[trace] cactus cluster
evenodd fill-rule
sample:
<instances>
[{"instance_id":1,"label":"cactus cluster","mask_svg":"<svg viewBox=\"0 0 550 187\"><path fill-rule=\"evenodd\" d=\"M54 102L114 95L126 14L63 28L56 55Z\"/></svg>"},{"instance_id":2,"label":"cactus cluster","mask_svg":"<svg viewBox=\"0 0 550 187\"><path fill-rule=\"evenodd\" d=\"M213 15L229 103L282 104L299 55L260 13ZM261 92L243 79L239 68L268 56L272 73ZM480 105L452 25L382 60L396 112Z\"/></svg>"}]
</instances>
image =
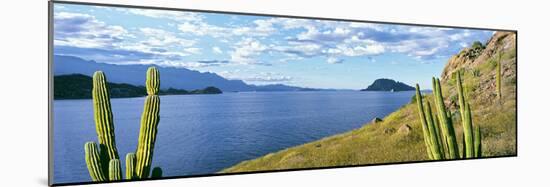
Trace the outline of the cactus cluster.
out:
<instances>
[{"instance_id":1,"label":"cactus cluster","mask_svg":"<svg viewBox=\"0 0 550 187\"><path fill-rule=\"evenodd\" d=\"M110 100L109 91L106 78L103 72L98 71L93 74L93 85L92 94L94 110L94 117L98 138L99 146L93 141L85 143L85 159L92 181L115 181L122 180L122 176L121 163L116 146L114 126ZM138 145L135 153L128 153L126 156L126 180L143 179L149 177L157 131L159 121L160 103L160 99L158 95L160 84L160 77L158 69L154 67L150 67L147 71L146 83L147 95L144 106L144 110L142 114ZM152 172L151 177L161 177L163 171L157 166Z\"/></svg>"},{"instance_id":2,"label":"cactus cluster","mask_svg":"<svg viewBox=\"0 0 550 187\"><path fill-rule=\"evenodd\" d=\"M481 137L479 125L474 128L470 106L465 99L461 81L460 72L456 72L457 82L458 101L462 124L464 132L463 134L462 155L460 155L455 131L454 130L451 113L445 106L441 87L440 80L436 78L432 78L433 93L435 104L436 112L435 116L432 112L431 105L429 101L424 102L421 94L419 84L416 85L416 99L420 121L421 121L425 145L427 149L427 153L430 159L435 160L481 157Z\"/></svg>"}]
</instances>

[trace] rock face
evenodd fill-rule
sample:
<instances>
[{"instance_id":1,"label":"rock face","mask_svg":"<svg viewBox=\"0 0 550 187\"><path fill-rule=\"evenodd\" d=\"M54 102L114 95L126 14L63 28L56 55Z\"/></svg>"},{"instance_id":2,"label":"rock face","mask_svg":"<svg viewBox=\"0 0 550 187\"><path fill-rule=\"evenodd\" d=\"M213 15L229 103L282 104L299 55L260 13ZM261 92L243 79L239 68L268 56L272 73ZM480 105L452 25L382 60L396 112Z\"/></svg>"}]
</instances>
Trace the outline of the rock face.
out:
<instances>
[{"instance_id":1,"label":"rock face","mask_svg":"<svg viewBox=\"0 0 550 187\"><path fill-rule=\"evenodd\" d=\"M446 106L453 110L458 107L457 99L457 92L454 86L455 84L454 73L458 71L462 71L465 88L468 93L467 97L472 100L476 100L481 101L482 105L497 101L496 86L496 67L499 61L501 66L502 89L509 89L508 93L515 93L516 81L517 62L516 51L516 36L515 32L499 32L494 34L484 45L474 44L471 47L462 49L457 55L452 56L448 61L441 75L441 82L447 85L447 89L445 94L450 98L445 101ZM515 94L509 94L514 100Z\"/></svg>"},{"instance_id":2,"label":"rock face","mask_svg":"<svg viewBox=\"0 0 550 187\"><path fill-rule=\"evenodd\" d=\"M391 79L387 79L383 78L382 79L378 79L376 80L370 85L365 89L361 90L362 91L406 91L415 90L415 88L406 84Z\"/></svg>"},{"instance_id":3,"label":"rock face","mask_svg":"<svg viewBox=\"0 0 550 187\"><path fill-rule=\"evenodd\" d=\"M516 47L516 37L515 33L511 32L496 32L487 42L482 48L481 50L474 45L471 47L462 49L457 55L452 56L448 61L441 75L442 81L450 79L453 72L458 69L463 68L469 68L480 64L489 61L487 60L494 56L497 56L499 52L504 52L508 50L516 50L512 48ZM472 56L472 54L476 54L477 53L479 54Z\"/></svg>"}]
</instances>

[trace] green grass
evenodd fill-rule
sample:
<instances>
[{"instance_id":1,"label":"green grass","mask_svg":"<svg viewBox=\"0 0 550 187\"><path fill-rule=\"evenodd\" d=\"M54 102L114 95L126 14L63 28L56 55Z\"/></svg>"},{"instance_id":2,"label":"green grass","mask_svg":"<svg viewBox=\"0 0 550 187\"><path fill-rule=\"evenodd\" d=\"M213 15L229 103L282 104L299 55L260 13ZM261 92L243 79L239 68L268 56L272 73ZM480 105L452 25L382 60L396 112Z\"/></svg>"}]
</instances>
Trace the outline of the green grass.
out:
<instances>
[{"instance_id":1,"label":"green grass","mask_svg":"<svg viewBox=\"0 0 550 187\"><path fill-rule=\"evenodd\" d=\"M415 103L409 103L384 118L382 122L374 124L366 124L362 127L348 132L332 136L319 140L265 155L255 159L242 162L229 168L223 169L222 173L257 171L266 170L277 170L301 168L312 168L349 165L359 165L428 160L420 123ZM516 110L515 76L503 77L502 100L498 101L494 90L488 90L488 86L495 83L495 67L491 61L470 69L463 69L463 85L466 92L466 99L471 105L474 124L480 125L482 136L482 156L486 157L510 155L516 155ZM442 91L447 102L452 104L449 108L453 113L453 120L458 142L462 142L462 126L457 108L451 100L456 97L456 80L452 78L442 83ZM504 54L504 66L515 66L515 50L513 54ZM409 133L402 133L397 129L406 124L413 128ZM433 98L432 94L427 94L425 99L433 103Z\"/></svg>"}]
</instances>

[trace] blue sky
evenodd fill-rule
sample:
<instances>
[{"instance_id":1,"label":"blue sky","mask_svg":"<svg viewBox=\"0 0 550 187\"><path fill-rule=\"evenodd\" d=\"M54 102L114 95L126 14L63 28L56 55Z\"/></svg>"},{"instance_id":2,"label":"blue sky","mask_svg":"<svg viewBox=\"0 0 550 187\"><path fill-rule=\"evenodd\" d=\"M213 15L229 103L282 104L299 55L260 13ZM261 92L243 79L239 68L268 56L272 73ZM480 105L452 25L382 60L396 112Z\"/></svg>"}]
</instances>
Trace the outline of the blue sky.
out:
<instances>
[{"instance_id":1,"label":"blue sky","mask_svg":"<svg viewBox=\"0 0 550 187\"><path fill-rule=\"evenodd\" d=\"M151 64L196 70L202 72L212 72L229 79L238 79L255 85L280 84L317 88L360 89L365 88L377 78L390 78L412 85L419 82L422 88L430 88L431 76L439 76L448 58L470 44L474 41L487 41L494 31L426 27L303 19L190 12L74 5L55 3L54 8L54 54L74 56L103 63L118 64Z\"/></svg>"}]
</instances>

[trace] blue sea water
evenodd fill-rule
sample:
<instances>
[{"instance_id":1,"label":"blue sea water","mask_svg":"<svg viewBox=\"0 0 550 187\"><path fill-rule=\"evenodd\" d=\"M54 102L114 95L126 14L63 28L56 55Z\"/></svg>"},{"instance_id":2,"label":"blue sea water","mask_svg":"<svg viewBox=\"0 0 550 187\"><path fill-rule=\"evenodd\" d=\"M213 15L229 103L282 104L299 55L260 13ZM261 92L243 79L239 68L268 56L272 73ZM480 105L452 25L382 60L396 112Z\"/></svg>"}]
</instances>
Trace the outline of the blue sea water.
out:
<instances>
[{"instance_id":1,"label":"blue sea water","mask_svg":"<svg viewBox=\"0 0 550 187\"><path fill-rule=\"evenodd\" d=\"M306 91L302 92L253 92L227 93L215 95L183 95L161 96L160 122L154 152L153 167L160 166L163 170L163 176L182 176L214 173L243 161L255 158L273 152L358 128L376 117L384 117L410 101L415 92L370 92L348 91ZM53 107L53 151L54 183L85 182L91 181L84 159L84 142L97 140L93 116L92 100L55 100ZM126 154L136 149L144 98L121 98L111 100L115 124L116 141L122 164Z\"/></svg>"}]
</instances>

